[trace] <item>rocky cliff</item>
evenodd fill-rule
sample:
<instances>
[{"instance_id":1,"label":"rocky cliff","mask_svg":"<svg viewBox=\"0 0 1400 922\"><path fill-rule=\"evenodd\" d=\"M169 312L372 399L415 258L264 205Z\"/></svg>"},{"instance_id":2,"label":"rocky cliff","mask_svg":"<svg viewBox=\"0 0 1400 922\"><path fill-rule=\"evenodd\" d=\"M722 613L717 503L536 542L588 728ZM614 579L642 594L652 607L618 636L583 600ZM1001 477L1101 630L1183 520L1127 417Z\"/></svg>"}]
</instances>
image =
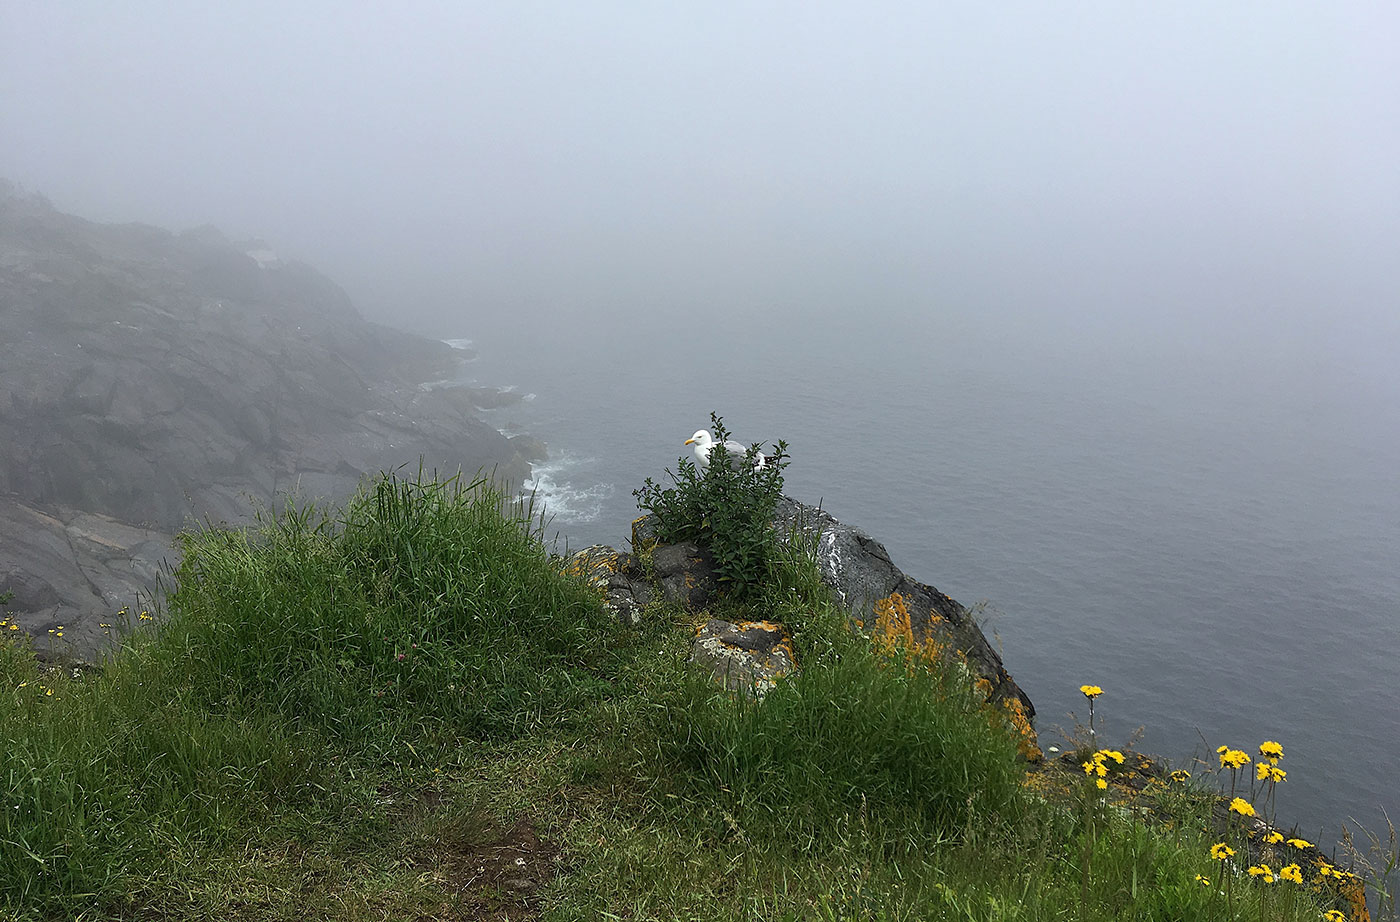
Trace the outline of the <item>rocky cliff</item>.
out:
<instances>
[{"instance_id":1,"label":"rocky cliff","mask_svg":"<svg viewBox=\"0 0 1400 922\"><path fill-rule=\"evenodd\" d=\"M119 597L148 584L134 574L120 593L92 568L91 550L71 528L115 534L125 525L159 543L191 520L235 521L282 493L337 501L353 492L362 477L406 464L444 471L495 469L500 478L520 483L530 467L508 440L473 414L481 395L468 389L426 387L421 383L452 376L457 359L449 346L364 321L339 287L306 265L282 261L263 242L233 242L211 227L178 234L143 225L101 225L60 213L46 201L0 182L0 498L0 596L12 591L11 618L43 640L56 623L67 624L66 639L90 635L67 622L96 623Z\"/></svg>"}]
</instances>

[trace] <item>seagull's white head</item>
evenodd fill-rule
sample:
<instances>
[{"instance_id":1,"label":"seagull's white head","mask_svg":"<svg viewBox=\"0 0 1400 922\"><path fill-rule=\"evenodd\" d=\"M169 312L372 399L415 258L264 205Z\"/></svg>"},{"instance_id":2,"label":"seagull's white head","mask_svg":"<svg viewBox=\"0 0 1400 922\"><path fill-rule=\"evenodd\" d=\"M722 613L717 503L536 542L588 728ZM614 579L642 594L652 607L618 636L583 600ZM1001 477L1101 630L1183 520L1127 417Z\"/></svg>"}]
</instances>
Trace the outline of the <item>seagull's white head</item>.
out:
<instances>
[{"instance_id":1,"label":"seagull's white head","mask_svg":"<svg viewBox=\"0 0 1400 922\"><path fill-rule=\"evenodd\" d=\"M695 432L690 438L685 441L685 445L698 444L702 450L707 450L713 444L713 438L708 430L702 429Z\"/></svg>"}]
</instances>

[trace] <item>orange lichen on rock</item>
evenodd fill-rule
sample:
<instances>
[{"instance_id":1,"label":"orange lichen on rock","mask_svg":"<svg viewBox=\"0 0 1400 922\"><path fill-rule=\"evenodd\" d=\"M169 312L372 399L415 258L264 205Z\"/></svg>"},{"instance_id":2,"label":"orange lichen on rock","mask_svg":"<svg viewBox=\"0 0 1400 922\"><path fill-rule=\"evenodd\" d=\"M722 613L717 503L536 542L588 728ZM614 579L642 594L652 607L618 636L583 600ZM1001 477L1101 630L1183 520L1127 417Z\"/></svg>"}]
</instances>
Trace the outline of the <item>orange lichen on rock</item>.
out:
<instances>
[{"instance_id":1,"label":"orange lichen on rock","mask_svg":"<svg viewBox=\"0 0 1400 922\"><path fill-rule=\"evenodd\" d=\"M876 625L872 633L872 642L877 652L886 657L908 657L911 667L920 663L927 665L940 662L946 649L946 644L940 643L931 632L922 642L915 638L911 616L904 598L900 593L896 592L875 602Z\"/></svg>"},{"instance_id":2,"label":"orange lichen on rock","mask_svg":"<svg viewBox=\"0 0 1400 922\"><path fill-rule=\"evenodd\" d=\"M1009 697L1002 700L1002 705L1005 712L1004 718L1017 736L1017 748L1021 756L1030 762L1039 762L1044 756L1038 745L1038 738L1019 698Z\"/></svg>"},{"instance_id":3,"label":"orange lichen on rock","mask_svg":"<svg viewBox=\"0 0 1400 922\"><path fill-rule=\"evenodd\" d=\"M606 594L610 576L622 569L621 555L610 548L603 549L588 548L573 554L561 569L565 575L583 582L601 593Z\"/></svg>"},{"instance_id":4,"label":"orange lichen on rock","mask_svg":"<svg viewBox=\"0 0 1400 922\"><path fill-rule=\"evenodd\" d=\"M954 660L949 654L950 643L941 639L933 626L945 620L931 612L929 632L923 640L916 640L911 616L905 597L896 592L875 602L876 624L870 639L877 653L888 660L904 660L910 671ZM1037 743L1037 736L1019 697L1007 697L1001 701L1001 707L991 706L988 711L989 720L996 725L1008 727L1016 734L1019 753L1030 762L1038 761L1044 757ZM981 701L989 704L995 689L991 680L983 675L974 680L974 686ZM956 661L969 665L964 651L956 650Z\"/></svg>"}]
</instances>

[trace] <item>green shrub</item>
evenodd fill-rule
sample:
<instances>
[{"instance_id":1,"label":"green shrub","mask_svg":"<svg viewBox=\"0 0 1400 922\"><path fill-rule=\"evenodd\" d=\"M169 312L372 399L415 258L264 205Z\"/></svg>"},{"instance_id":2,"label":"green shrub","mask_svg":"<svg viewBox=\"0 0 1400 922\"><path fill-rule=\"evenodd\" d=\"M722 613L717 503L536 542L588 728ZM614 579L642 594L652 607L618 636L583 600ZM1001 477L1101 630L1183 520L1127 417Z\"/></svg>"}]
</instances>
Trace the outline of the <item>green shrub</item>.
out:
<instances>
[{"instance_id":1,"label":"green shrub","mask_svg":"<svg viewBox=\"0 0 1400 922\"><path fill-rule=\"evenodd\" d=\"M676 473L668 472L676 486L664 489L648 477L643 487L634 491L640 509L656 515L661 542L695 541L710 552L714 560L717 578L730 595L739 599L754 594L767 579L775 552L772 518L783 487L783 470L788 464L785 441L777 441L774 453L758 468L759 446L751 446L744 454L743 463L731 463L731 455L723 445L729 435L718 414L710 414L716 440L708 467L702 471L690 459L679 459Z\"/></svg>"}]
</instances>

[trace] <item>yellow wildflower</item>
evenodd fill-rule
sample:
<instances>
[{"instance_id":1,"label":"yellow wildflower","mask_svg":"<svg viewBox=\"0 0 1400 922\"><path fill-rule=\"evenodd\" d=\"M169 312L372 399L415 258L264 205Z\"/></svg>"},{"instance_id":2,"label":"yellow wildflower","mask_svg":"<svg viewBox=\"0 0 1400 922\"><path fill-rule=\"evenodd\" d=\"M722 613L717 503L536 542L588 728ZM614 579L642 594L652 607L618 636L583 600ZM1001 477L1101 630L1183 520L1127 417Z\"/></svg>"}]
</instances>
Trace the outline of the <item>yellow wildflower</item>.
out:
<instances>
[{"instance_id":1,"label":"yellow wildflower","mask_svg":"<svg viewBox=\"0 0 1400 922\"><path fill-rule=\"evenodd\" d=\"M1248 817L1255 817L1255 810L1251 803L1240 797L1235 797L1230 804L1229 811Z\"/></svg>"},{"instance_id":2,"label":"yellow wildflower","mask_svg":"<svg viewBox=\"0 0 1400 922\"><path fill-rule=\"evenodd\" d=\"M1278 742L1272 741L1266 741L1260 744L1259 751L1260 756L1268 760L1272 764L1276 764L1283 756L1283 751L1282 747Z\"/></svg>"},{"instance_id":3,"label":"yellow wildflower","mask_svg":"<svg viewBox=\"0 0 1400 922\"><path fill-rule=\"evenodd\" d=\"M1284 880L1299 884L1303 884L1303 878L1301 872L1301 868L1296 863L1287 865L1281 868L1279 872L1279 877Z\"/></svg>"},{"instance_id":4,"label":"yellow wildflower","mask_svg":"<svg viewBox=\"0 0 1400 922\"><path fill-rule=\"evenodd\" d=\"M1179 769L1172 772L1169 777L1173 781L1179 783L1183 783L1190 779L1191 775L1189 771Z\"/></svg>"},{"instance_id":5,"label":"yellow wildflower","mask_svg":"<svg viewBox=\"0 0 1400 922\"><path fill-rule=\"evenodd\" d=\"M1325 922L1347 922L1345 914L1340 911L1335 909L1331 909L1324 912L1322 917Z\"/></svg>"},{"instance_id":6,"label":"yellow wildflower","mask_svg":"<svg viewBox=\"0 0 1400 922\"><path fill-rule=\"evenodd\" d=\"M1105 778L1096 778L1096 786L1101 790L1108 788L1108 783Z\"/></svg>"},{"instance_id":7,"label":"yellow wildflower","mask_svg":"<svg viewBox=\"0 0 1400 922\"><path fill-rule=\"evenodd\" d=\"M1210 880L1202 875L1198 874L1195 876L1195 880L1205 886L1210 886Z\"/></svg>"},{"instance_id":8,"label":"yellow wildflower","mask_svg":"<svg viewBox=\"0 0 1400 922\"><path fill-rule=\"evenodd\" d=\"M1279 768L1274 764L1261 762L1257 767L1256 775L1258 780L1267 780L1275 783L1284 781L1286 777L1286 771Z\"/></svg>"},{"instance_id":9,"label":"yellow wildflower","mask_svg":"<svg viewBox=\"0 0 1400 922\"><path fill-rule=\"evenodd\" d=\"M1228 767L1234 769L1238 769L1249 763L1251 760L1248 754L1240 750L1225 749L1220 755L1221 766Z\"/></svg>"},{"instance_id":10,"label":"yellow wildflower","mask_svg":"<svg viewBox=\"0 0 1400 922\"><path fill-rule=\"evenodd\" d=\"M1301 850L1308 849L1313 847L1313 843L1301 838L1291 838L1287 840L1287 844L1293 847Z\"/></svg>"},{"instance_id":11,"label":"yellow wildflower","mask_svg":"<svg viewBox=\"0 0 1400 922\"><path fill-rule=\"evenodd\" d=\"M1087 698L1092 699L1102 694L1104 689L1096 685L1084 685L1080 687L1081 693Z\"/></svg>"},{"instance_id":12,"label":"yellow wildflower","mask_svg":"<svg viewBox=\"0 0 1400 922\"><path fill-rule=\"evenodd\" d=\"M1270 844L1278 844L1284 840L1283 834L1275 830L1270 832L1265 836L1265 841Z\"/></svg>"},{"instance_id":13,"label":"yellow wildflower","mask_svg":"<svg viewBox=\"0 0 1400 922\"><path fill-rule=\"evenodd\" d=\"M1262 877L1266 883L1273 883L1275 879L1274 874L1267 864L1262 864L1258 865L1253 865L1248 868L1248 872L1251 876L1258 877Z\"/></svg>"},{"instance_id":14,"label":"yellow wildflower","mask_svg":"<svg viewBox=\"0 0 1400 922\"><path fill-rule=\"evenodd\" d=\"M1235 850L1222 842L1211 845L1210 854L1212 859L1223 861L1235 854Z\"/></svg>"}]
</instances>

